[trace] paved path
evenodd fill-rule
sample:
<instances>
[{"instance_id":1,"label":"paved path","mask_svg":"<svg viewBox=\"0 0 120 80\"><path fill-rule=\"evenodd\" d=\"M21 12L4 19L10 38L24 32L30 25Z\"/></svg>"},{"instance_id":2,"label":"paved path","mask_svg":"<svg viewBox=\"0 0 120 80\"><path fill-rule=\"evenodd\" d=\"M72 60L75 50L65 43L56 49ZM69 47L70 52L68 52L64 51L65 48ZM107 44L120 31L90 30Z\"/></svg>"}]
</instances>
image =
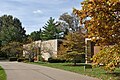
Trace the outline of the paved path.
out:
<instances>
[{"instance_id":1,"label":"paved path","mask_svg":"<svg viewBox=\"0 0 120 80\"><path fill-rule=\"evenodd\" d=\"M0 62L0 64L5 70L7 74L7 80L98 80L98 79L86 76L71 72L57 69L47 67L43 66L36 65L23 63L13 62Z\"/></svg>"}]
</instances>

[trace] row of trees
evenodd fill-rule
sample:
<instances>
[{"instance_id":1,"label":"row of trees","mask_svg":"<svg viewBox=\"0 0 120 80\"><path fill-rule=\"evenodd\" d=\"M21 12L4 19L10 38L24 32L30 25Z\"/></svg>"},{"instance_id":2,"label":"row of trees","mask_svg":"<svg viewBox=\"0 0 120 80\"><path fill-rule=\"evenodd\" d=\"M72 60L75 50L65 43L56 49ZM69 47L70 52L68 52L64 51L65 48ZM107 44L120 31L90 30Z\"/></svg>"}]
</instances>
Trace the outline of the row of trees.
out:
<instances>
[{"instance_id":1,"label":"row of trees","mask_svg":"<svg viewBox=\"0 0 120 80\"><path fill-rule=\"evenodd\" d=\"M72 52L74 50L70 50L75 47L81 49L75 45L79 44L79 39L78 41L77 36L80 36L82 37L82 41L84 41L83 34L81 32L82 32L82 28L79 24L79 18L77 17L73 14L69 15L68 13L65 13L60 16L59 21L54 21L56 20L51 17L50 18L45 24L42 29L38 30L40 31L35 31L30 34L31 35L26 35L26 32L22 26L22 24L19 19L14 17L10 15L5 15L1 17L0 18L0 54L4 54L8 56L15 56L19 57L22 52L23 48L22 45L24 44L31 43L33 41L42 40L59 39L64 39L63 44L61 44L61 50L62 48L62 47L67 49L68 50L62 53L60 51L60 55L66 53L70 51ZM63 47L63 46L65 43L67 47ZM71 47L68 49L66 48ZM79 52L78 50L75 51ZM75 39L74 40L74 41L71 40ZM67 44L68 42L70 44ZM72 35L73 37L70 36ZM80 32L80 35L79 34ZM66 42L67 40L67 43Z\"/></svg>"}]
</instances>

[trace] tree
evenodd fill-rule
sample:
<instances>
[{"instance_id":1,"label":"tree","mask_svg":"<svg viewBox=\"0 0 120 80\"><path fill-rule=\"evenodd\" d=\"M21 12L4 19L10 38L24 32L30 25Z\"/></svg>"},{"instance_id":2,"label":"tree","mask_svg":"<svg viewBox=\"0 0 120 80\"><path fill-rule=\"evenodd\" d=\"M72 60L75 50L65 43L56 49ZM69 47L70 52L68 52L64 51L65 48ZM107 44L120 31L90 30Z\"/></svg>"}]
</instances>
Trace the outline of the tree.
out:
<instances>
[{"instance_id":1,"label":"tree","mask_svg":"<svg viewBox=\"0 0 120 80\"><path fill-rule=\"evenodd\" d=\"M83 25L87 28L88 32L88 37L99 37L99 45L101 42L101 45L108 45L112 43L113 44L119 44L120 42L120 21L119 23L120 17L120 9L119 11L120 4L119 0L86 0L82 2L82 10L77 10L75 9L72 11L80 17L81 24L85 24Z\"/></svg>"},{"instance_id":2,"label":"tree","mask_svg":"<svg viewBox=\"0 0 120 80\"><path fill-rule=\"evenodd\" d=\"M18 54L19 52L19 51L17 47L21 47L16 45L19 44L26 42L25 41L26 36L25 32L26 32L22 26L22 25L19 19L12 17L14 16L8 15L2 15L4 16L0 17L0 42L1 40L0 45L1 43L0 47L1 47L0 51L1 51L8 54L13 52L13 54L17 52ZM16 47L13 46L15 45ZM15 49L12 48L14 47Z\"/></svg>"},{"instance_id":3,"label":"tree","mask_svg":"<svg viewBox=\"0 0 120 80\"><path fill-rule=\"evenodd\" d=\"M19 42L9 42L8 44L4 45L1 49L2 52L7 53L5 54L11 57L11 56L14 57L12 56L17 57L23 56L22 55L23 47L21 43Z\"/></svg>"},{"instance_id":4,"label":"tree","mask_svg":"<svg viewBox=\"0 0 120 80\"><path fill-rule=\"evenodd\" d=\"M58 26L56 22L55 23L55 18L54 20L51 16L50 18L47 22L43 28L45 29L43 30L41 35L42 37L41 36L42 40L56 39L59 39L61 36L59 33L63 32L56 27Z\"/></svg>"},{"instance_id":5,"label":"tree","mask_svg":"<svg viewBox=\"0 0 120 80\"><path fill-rule=\"evenodd\" d=\"M88 36L88 37L93 38L91 37L96 37L95 40L98 36L99 40L97 40L99 45L108 46L108 47L104 49L104 46L102 50L103 51L101 51L97 54L94 56L93 61L94 63L98 63L96 65L103 63L103 64L105 63L104 67L108 69L105 70L115 70L110 68L114 68L113 67L113 65L115 65L114 67L116 67L120 62L119 52L120 48L119 49L120 41L120 8L119 10L120 5L120 1L118 0L86 0L82 2L82 9L80 10L75 9L72 11L80 17L81 24L82 24L87 28ZM114 55L114 59L112 58L106 58L106 56L113 57ZM111 43L112 45L116 45L116 47L110 47ZM118 60L117 63L113 61ZM112 66L109 65L111 65L112 63ZM108 48L108 52L107 50Z\"/></svg>"},{"instance_id":6,"label":"tree","mask_svg":"<svg viewBox=\"0 0 120 80\"><path fill-rule=\"evenodd\" d=\"M66 34L67 35L69 31L68 27L67 29L68 26L65 22L57 21L58 26L57 27L61 32L62 30L61 35L62 37L60 38L64 38Z\"/></svg>"},{"instance_id":7,"label":"tree","mask_svg":"<svg viewBox=\"0 0 120 80\"><path fill-rule=\"evenodd\" d=\"M79 24L79 19L73 12L71 15L67 13L62 13L64 14L60 15L59 21L60 20L62 24L62 28L66 30L67 28L68 32L71 28L72 30L73 31L77 31L81 29L80 22Z\"/></svg>"},{"instance_id":8,"label":"tree","mask_svg":"<svg viewBox=\"0 0 120 80\"><path fill-rule=\"evenodd\" d=\"M68 60L74 60L75 65L76 65L76 61L75 61L78 55L80 56L80 54L84 54L84 40L85 42L84 38L84 34L78 33L80 32L76 32L74 33L68 33L68 36L67 34L64 41L63 39L63 42L60 46L58 54L59 56L64 58Z\"/></svg>"},{"instance_id":9,"label":"tree","mask_svg":"<svg viewBox=\"0 0 120 80\"><path fill-rule=\"evenodd\" d=\"M116 67L119 67L120 61L120 45L116 45L109 47L107 46L103 48L105 49L103 49L94 56L93 57L92 59L95 66L102 64L103 66L102 67L106 70L111 72L114 71Z\"/></svg>"},{"instance_id":10,"label":"tree","mask_svg":"<svg viewBox=\"0 0 120 80\"><path fill-rule=\"evenodd\" d=\"M64 24L66 24L65 28L66 27L69 31L69 28L72 28L73 24L72 25L73 21L72 16L67 13L65 13L61 15L59 19L60 20L64 21Z\"/></svg>"},{"instance_id":11,"label":"tree","mask_svg":"<svg viewBox=\"0 0 120 80\"><path fill-rule=\"evenodd\" d=\"M66 39L64 43L65 46L66 44L66 46L68 50L67 49L68 52L72 51L76 51L80 53L83 52L84 52L84 35L79 33L80 32L77 32L73 33L68 33L70 34L66 35Z\"/></svg>"},{"instance_id":12,"label":"tree","mask_svg":"<svg viewBox=\"0 0 120 80\"><path fill-rule=\"evenodd\" d=\"M1 24L0 37L2 41L2 44L6 44L13 41L19 42L23 42L23 40L24 40L26 36L25 32L27 32L23 29L25 28L22 28L22 26L20 20L16 18L12 18L14 17L10 15L5 15L1 17L0 18L1 22L0 23Z\"/></svg>"},{"instance_id":13,"label":"tree","mask_svg":"<svg viewBox=\"0 0 120 80\"><path fill-rule=\"evenodd\" d=\"M40 31L35 31L30 34L29 37L32 37L30 38L34 41L41 40L41 28Z\"/></svg>"}]
</instances>

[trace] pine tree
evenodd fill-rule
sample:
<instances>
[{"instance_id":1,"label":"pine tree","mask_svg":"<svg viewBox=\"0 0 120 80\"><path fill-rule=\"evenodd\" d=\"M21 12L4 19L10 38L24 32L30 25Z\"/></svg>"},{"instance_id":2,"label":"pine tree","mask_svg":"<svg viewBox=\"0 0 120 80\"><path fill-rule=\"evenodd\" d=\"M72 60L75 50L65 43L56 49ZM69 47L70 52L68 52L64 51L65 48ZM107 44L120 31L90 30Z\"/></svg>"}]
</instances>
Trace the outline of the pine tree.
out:
<instances>
[{"instance_id":1,"label":"pine tree","mask_svg":"<svg viewBox=\"0 0 120 80\"><path fill-rule=\"evenodd\" d=\"M42 35L40 36L42 36L42 40L56 39L60 38L60 34L58 33L61 33L61 29L60 31L57 27L57 23L55 22L55 18L54 20L51 16L50 18L47 22L43 28L45 29L42 31Z\"/></svg>"}]
</instances>

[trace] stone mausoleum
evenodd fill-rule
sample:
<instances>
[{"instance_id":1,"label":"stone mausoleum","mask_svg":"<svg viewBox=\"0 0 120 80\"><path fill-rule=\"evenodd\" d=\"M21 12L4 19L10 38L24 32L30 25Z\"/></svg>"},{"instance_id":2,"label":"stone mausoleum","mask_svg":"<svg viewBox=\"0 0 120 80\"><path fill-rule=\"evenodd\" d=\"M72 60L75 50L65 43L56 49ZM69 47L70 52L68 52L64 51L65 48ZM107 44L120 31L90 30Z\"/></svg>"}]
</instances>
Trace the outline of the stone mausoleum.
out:
<instances>
[{"instance_id":1,"label":"stone mausoleum","mask_svg":"<svg viewBox=\"0 0 120 80\"><path fill-rule=\"evenodd\" d=\"M34 57L38 57L38 55L41 55L42 58L47 61L49 59L47 58L54 57L55 57L56 59L59 45L59 42L62 40L55 39L53 40L41 41L41 40L33 42L32 43L23 45L24 50L23 51L23 56L27 58L31 57L30 56Z\"/></svg>"}]
</instances>

